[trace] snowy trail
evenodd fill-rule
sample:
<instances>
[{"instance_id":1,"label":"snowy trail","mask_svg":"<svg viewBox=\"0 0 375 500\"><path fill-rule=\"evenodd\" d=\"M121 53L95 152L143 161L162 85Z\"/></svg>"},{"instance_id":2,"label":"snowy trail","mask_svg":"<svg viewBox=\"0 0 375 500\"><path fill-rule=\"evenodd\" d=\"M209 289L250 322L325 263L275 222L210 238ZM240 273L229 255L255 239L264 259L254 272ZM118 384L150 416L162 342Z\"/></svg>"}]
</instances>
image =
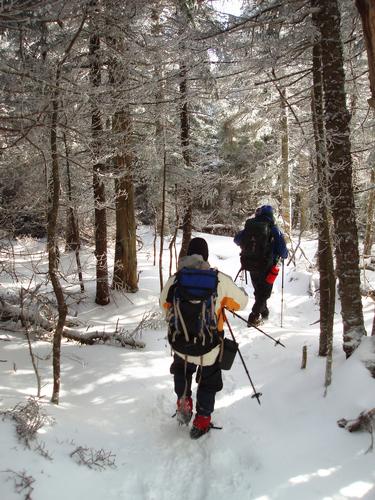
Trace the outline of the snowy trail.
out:
<instances>
[{"instance_id":1,"label":"snowy trail","mask_svg":"<svg viewBox=\"0 0 375 500\"><path fill-rule=\"evenodd\" d=\"M317 306L309 293L312 277L305 264L286 270L284 296L284 327L280 328L280 282L276 282L270 302L271 318L261 328L286 344L286 350L236 318L229 319L256 388L262 393L261 406L251 397L253 393L238 355L230 372L223 372L224 388L217 396L213 420L223 430L214 430L197 441L190 440L188 427L179 427L171 416L175 410L175 397L169 368L171 360L163 322L143 331L146 350L139 351L108 346L80 346L64 341L62 361L62 383L61 404L57 407L50 404L51 378L50 343L38 342L34 349L41 357L39 362L45 396L44 410L55 419L55 425L44 427L38 436L54 459L49 461L22 446L16 439L13 422L0 422L0 449L6 450L0 457L0 499L19 500L8 470L24 470L35 479L32 500L50 500L52 490L54 500L177 500L348 500L356 498L375 500L374 453L364 454L369 445L369 434L350 434L336 425L337 418L357 416L360 411L375 406L374 382L356 355L346 362L341 347L341 323L337 313L333 383L324 399L324 380L325 360L317 356L318 339ZM134 327L146 310L157 309L158 282L156 269L151 266L146 250L139 258L143 269L140 292L129 300L119 294L108 309L91 304L78 308L79 317L98 325L115 325L118 318L122 326ZM0 344L0 390L0 410L11 407L35 391L35 382L24 337L8 332L13 341ZM208 236L212 264L235 277L238 261L229 238ZM109 451L115 456L116 468L99 471L76 464L70 455L78 446ZM308 346L307 370L300 370L302 348ZM251 308L252 285L248 285L249 306L239 314L246 318ZM367 324L372 321L372 304L364 302ZM313 252L315 242L306 242L305 251Z\"/></svg>"}]
</instances>

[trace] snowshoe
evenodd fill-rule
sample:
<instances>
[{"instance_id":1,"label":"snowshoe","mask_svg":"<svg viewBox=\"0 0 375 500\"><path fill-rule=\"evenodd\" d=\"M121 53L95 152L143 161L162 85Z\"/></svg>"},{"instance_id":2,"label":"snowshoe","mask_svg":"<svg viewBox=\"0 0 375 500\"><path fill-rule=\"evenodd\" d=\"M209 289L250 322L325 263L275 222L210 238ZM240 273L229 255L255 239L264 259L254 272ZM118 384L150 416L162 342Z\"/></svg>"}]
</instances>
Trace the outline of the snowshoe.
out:
<instances>
[{"instance_id":1,"label":"snowshoe","mask_svg":"<svg viewBox=\"0 0 375 500\"><path fill-rule=\"evenodd\" d=\"M211 421L211 417L210 416L206 416L200 415L197 414L194 419L193 424L193 425L190 431L190 435L191 439L198 439L203 435L207 433L212 427Z\"/></svg>"},{"instance_id":2,"label":"snowshoe","mask_svg":"<svg viewBox=\"0 0 375 500\"><path fill-rule=\"evenodd\" d=\"M188 425L192 417L193 409L193 402L191 397L184 397L186 398L181 398L177 400L177 406L176 415L179 425Z\"/></svg>"}]
</instances>

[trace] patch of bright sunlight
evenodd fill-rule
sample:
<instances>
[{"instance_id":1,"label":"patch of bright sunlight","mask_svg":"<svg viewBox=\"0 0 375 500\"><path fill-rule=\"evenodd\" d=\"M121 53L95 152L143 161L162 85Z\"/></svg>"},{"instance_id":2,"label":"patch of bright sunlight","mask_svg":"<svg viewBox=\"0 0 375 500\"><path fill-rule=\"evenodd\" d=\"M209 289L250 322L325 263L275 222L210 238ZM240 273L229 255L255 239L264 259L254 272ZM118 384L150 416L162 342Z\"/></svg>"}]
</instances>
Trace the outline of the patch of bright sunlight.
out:
<instances>
[{"instance_id":1,"label":"patch of bright sunlight","mask_svg":"<svg viewBox=\"0 0 375 500\"><path fill-rule=\"evenodd\" d=\"M87 394L93 391L95 386L91 383L87 384L86 385L86 386L76 389L72 389L71 392L72 394L76 395L80 395Z\"/></svg>"},{"instance_id":2,"label":"patch of bright sunlight","mask_svg":"<svg viewBox=\"0 0 375 500\"><path fill-rule=\"evenodd\" d=\"M91 400L91 403L95 405L103 404L105 401L105 399L101 397L96 397Z\"/></svg>"},{"instance_id":3,"label":"patch of bright sunlight","mask_svg":"<svg viewBox=\"0 0 375 500\"><path fill-rule=\"evenodd\" d=\"M361 481L357 481L341 489L340 492L342 494L349 498L363 498L374 486L374 484L367 482Z\"/></svg>"},{"instance_id":4,"label":"patch of bright sunlight","mask_svg":"<svg viewBox=\"0 0 375 500\"><path fill-rule=\"evenodd\" d=\"M249 386L249 388L245 387L245 388L236 389L235 391L230 394L223 396L222 398L218 399L216 405L215 403L215 408L225 408L242 399L249 396L251 394L251 390Z\"/></svg>"},{"instance_id":5,"label":"patch of bright sunlight","mask_svg":"<svg viewBox=\"0 0 375 500\"><path fill-rule=\"evenodd\" d=\"M330 467L332 468L324 469L320 469L316 472L309 474L303 474L289 479L290 484L298 484L305 483L311 480L312 478L317 477L326 477L332 474L340 468L341 467Z\"/></svg>"},{"instance_id":6,"label":"patch of bright sunlight","mask_svg":"<svg viewBox=\"0 0 375 500\"><path fill-rule=\"evenodd\" d=\"M260 497L257 497L253 500L271 500L269 496L265 495L264 495Z\"/></svg>"},{"instance_id":7,"label":"patch of bright sunlight","mask_svg":"<svg viewBox=\"0 0 375 500\"><path fill-rule=\"evenodd\" d=\"M224 13L240 16L242 11L242 1L240 0L217 0L216 2L212 2L212 4L215 9Z\"/></svg>"},{"instance_id":8,"label":"patch of bright sunlight","mask_svg":"<svg viewBox=\"0 0 375 500\"><path fill-rule=\"evenodd\" d=\"M130 398L126 399L120 399L114 402L116 403L113 404L132 404L136 402L135 398Z\"/></svg>"},{"instance_id":9,"label":"patch of bright sunlight","mask_svg":"<svg viewBox=\"0 0 375 500\"><path fill-rule=\"evenodd\" d=\"M166 389L169 389L171 385L171 383L172 382L168 381L164 383L158 383L153 386L155 387L153 388L162 390Z\"/></svg>"},{"instance_id":10,"label":"patch of bright sunlight","mask_svg":"<svg viewBox=\"0 0 375 500\"><path fill-rule=\"evenodd\" d=\"M27 345L27 342L23 342L25 343L19 343L9 344L5 346L4 347L4 351L17 351L24 350Z\"/></svg>"},{"instance_id":11,"label":"patch of bright sunlight","mask_svg":"<svg viewBox=\"0 0 375 500\"><path fill-rule=\"evenodd\" d=\"M9 370L9 373L11 373L14 375L30 375L35 372L32 370L28 370L20 368L17 368L17 364L16 366Z\"/></svg>"}]
</instances>

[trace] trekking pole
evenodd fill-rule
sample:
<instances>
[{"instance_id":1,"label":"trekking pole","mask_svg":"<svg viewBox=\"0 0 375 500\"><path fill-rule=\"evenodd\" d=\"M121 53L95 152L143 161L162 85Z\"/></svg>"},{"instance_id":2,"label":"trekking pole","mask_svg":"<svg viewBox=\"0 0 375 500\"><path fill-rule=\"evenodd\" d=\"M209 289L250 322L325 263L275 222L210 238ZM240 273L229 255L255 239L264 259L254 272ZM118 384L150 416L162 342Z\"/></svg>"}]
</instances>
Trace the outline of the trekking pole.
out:
<instances>
[{"instance_id":1,"label":"trekking pole","mask_svg":"<svg viewBox=\"0 0 375 500\"><path fill-rule=\"evenodd\" d=\"M256 398L259 404L260 406L261 404L259 397L263 395L262 394L261 392L257 392L253 383L246 365L242 355L240 351L239 347L237 347L238 352L242 363L249 380L254 393L251 397L252 398ZM233 341L237 343L235 338L231 327L226 316L225 312L223 310L224 319L227 325L233 339Z\"/></svg>"},{"instance_id":2,"label":"trekking pole","mask_svg":"<svg viewBox=\"0 0 375 500\"><path fill-rule=\"evenodd\" d=\"M252 324L251 326L259 331L267 337L269 338L275 342L275 347L276 345L280 345L285 348L287 347L279 340L277 340L273 337L265 332L257 326ZM247 320L238 314L231 310L225 307L226 311L227 310L235 316L243 321L247 324L248 322Z\"/></svg>"},{"instance_id":3,"label":"trekking pole","mask_svg":"<svg viewBox=\"0 0 375 500\"><path fill-rule=\"evenodd\" d=\"M282 261L282 278L281 297L281 305L280 324L281 329L283 326L283 317L284 299L284 258Z\"/></svg>"},{"instance_id":4,"label":"trekking pole","mask_svg":"<svg viewBox=\"0 0 375 500\"><path fill-rule=\"evenodd\" d=\"M241 267L238 272L234 280L234 283L236 281L238 277L242 270L242 267Z\"/></svg>"}]
</instances>

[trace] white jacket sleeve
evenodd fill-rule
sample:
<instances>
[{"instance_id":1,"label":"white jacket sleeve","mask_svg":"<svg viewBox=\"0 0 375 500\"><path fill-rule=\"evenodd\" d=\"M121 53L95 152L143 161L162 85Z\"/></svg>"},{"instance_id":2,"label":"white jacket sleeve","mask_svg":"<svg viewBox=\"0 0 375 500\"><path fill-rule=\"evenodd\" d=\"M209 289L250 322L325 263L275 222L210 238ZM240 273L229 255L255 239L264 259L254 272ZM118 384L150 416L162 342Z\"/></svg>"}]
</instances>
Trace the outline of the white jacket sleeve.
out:
<instances>
[{"instance_id":1,"label":"white jacket sleeve","mask_svg":"<svg viewBox=\"0 0 375 500\"><path fill-rule=\"evenodd\" d=\"M159 304L162 309L166 312L168 307L167 302L167 296L170 288L174 282L175 278L175 276L171 276L166 283L163 288L160 295Z\"/></svg>"},{"instance_id":2,"label":"white jacket sleeve","mask_svg":"<svg viewBox=\"0 0 375 500\"><path fill-rule=\"evenodd\" d=\"M233 302L233 310L240 310L245 308L247 304L248 300L248 296L246 292L235 284L231 277L219 271L218 276L219 281L218 288L218 296L217 303L223 306L226 305L222 302L228 302L227 306L229 306L229 302ZM227 301L224 299L232 299Z\"/></svg>"}]
</instances>

